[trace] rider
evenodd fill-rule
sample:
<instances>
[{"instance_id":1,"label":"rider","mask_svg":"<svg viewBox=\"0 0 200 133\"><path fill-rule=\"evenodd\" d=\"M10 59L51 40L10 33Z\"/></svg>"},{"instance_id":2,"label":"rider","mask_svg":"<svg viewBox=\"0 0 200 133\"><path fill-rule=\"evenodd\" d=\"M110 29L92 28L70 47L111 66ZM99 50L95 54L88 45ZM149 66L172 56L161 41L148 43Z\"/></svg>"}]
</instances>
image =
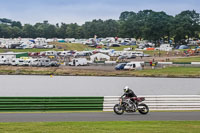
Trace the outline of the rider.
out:
<instances>
[{"instance_id":1,"label":"rider","mask_svg":"<svg viewBox=\"0 0 200 133\"><path fill-rule=\"evenodd\" d=\"M129 98L136 97L137 97L133 91L127 86L125 86L124 89L124 95L123 93L122 97L125 96Z\"/></svg>"},{"instance_id":2,"label":"rider","mask_svg":"<svg viewBox=\"0 0 200 133\"><path fill-rule=\"evenodd\" d=\"M135 93L127 86L125 86L124 89L124 93L121 97L125 96L126 97L131 99L131 101L137 105L137 101L136 103L135 100L132 98L137 97Z\"/></svg>"}]
</instances>

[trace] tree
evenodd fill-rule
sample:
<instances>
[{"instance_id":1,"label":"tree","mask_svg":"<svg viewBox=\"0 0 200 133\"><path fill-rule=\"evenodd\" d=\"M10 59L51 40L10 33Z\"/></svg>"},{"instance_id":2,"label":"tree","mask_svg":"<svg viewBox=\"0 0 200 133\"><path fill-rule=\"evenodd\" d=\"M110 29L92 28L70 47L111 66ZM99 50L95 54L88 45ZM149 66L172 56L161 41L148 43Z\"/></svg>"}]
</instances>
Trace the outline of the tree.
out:
<instances>
[{"instance_id":1,"label":"tree","mask_svg":"<svg viewBox=\"0 0 200 133\"><path fill-rule=\"evenodd\" d=\"M199 18L199 13L196 13L196 11L192 11L186 10L188 11L184 11L179 14L175 16L175 19L173 25L173 30L174 28L173 32L176 44L177 43L186 43L186 41L180 41L182 40L186 40L186 38L189 42L189 38L197 37L199 32L200 27L199 26L200 16Z\"/></svg>"},{"instance_id":2,"label":"tree","mask_svg":"<svg viewBox=\"0 0 200 133\"><path fill-rule=\"evenodd\" d=\"M4 24L11 24L12 22L12 20L4 18L2 18L1 20L0 18L0 22Z\"/></svg>"},{"instance_id":3,"label":"tree","mask_svg":"<svg viewBox=\"0 0 200 133\"><path fill-rule=\"evenodd\" d=\"M3 38L10 38L11 36L12 30L11 32L11 27L8 25L4 24L0 24L0 37Z\"/></svg>"},{"instance_id":4,"label":"tree","mask_svg":"<svg viewBox=\"0 0 200 133\"><path fill-rule=\"evenodd\" d=\"M168 36L168 41L170 37L170 32L171 22L172 16L167 15L165 12L151 12L148 16L145 21L145 26L143 31L144 33L144 38L148 40L151 40L155 42L160 42L158 41L163 40L164 42L165 37Z\"/></svg>"},{"instance_id":5,"label":"tree","mask_svg":"<svg viewBox=\"0 0 200 133\"><path fill-rule=\"evenodd\" d=\"M104 21L103 26L102 26L104 30L102 37L114 37L119 36L119 27L120 29L119 24L116 20L109 19L109 20Z\"/></svg>"},{"instance_id":6,"label":"tree","mask_svg":"<svg viewBox=\"0 0 200 133\"><path fill-rule=\"evenodd\" d=\"M57 28L57 36L60 38L66 38L67 36L66 32L67 26L67 24L63 23L61 23L61 26Z\"/></svg>"},{"instance_id":7,"label":"tree","mask_svg":"<svg viewBox=\"0 0 200 133\"><path fill-rule=\"evenodd\" d=\"M143 26L141 22L139 21L138 20L136 16L133 16L129 18L125 21L121 21L120 24L120 33L119 33L121 37L130 38L136 37L134 38L138 39L142 37L142 29L141 31L142 26Z\"/></svg>"},{"instance_id":8,"label":"tree","mask_svg":"<svg viewBox=\"0 0 200 133\"><path fill-rule=\"evenodd\" d=\"M79 38L78 34L79 30L79 27L76 23L72 24L74 23L70 24L67 26L66 33L67 37L72 38Z\"/></svg>"},{"instance_id":9,"label":"tree","mask_svg":"<svg viewBox=\"0 0 200 133\"><path fill-rule=\"evenodd\" d=\"M82 26L75 23L68 24L62 23L59 26L58 22L56 25L51 24L46 20L41 23L37 23L33 25L28 24L22 25L20 21L13 21L9 19L4 18L0 19L0 37L7 37L5 38L14 37L18 37L20 36L25 37L29 37L33 38L37 37L54 38L54 37L65 38L69 37L72 38L93 38L96 34L99 38L106 37L113 37L117 36L126 38L130 38L143 39L155 42L159 44L160 41L169 41L170 39L174 39L176 43L180 42L185 43L191 38L199 38L200 32L200 26L199 24L200 20L199 13L193 10L191 11L187 10L182 12L174 17L169 15L164 12L158 12L150 10L143 10L136 13L132 11L125 11L120 14L119 20L114 20L110 19L106 20L97 19L91 20L93 21L85 22Z\"/></svg>"},{"instance_id":10,"label":"tree","mask_svg":"<svg viewBox=\"0 0 200 133\"><path fill-rule=\"evenodd\" d=\"M25 24L23 27L22 32L23 32L23 36L21 37L30 38L31 37L32 38L39 37L36 35L36 31L35 27L29 24Z\"/></svg>"},{"instance_id":11,"label":"tree","mask_svg":"<svg viewBox=\"0 0 200 133\"><path fill-rule=\"evenodd\" d=\"M22 26L21 22L17 21L13 21L11 24L12 27L17 27L21 29L22 27Z\"/></svg>"},{"instance_id":12,"label":"tree","mask_svg":"<svg viewBox=\"0 0 200 133\"><path fill-rule=\"evenodd\" d=\"M118 36L119 24L117 21L111 19L104 21L100 19L98 20L94 20L91 22L87 22L83 25L82 26L83 33L85 38L93 38L95 34L96 35L100 38L103 37L113 37Z\"/></svg>"},{"instance_id":13,"label":"tree","mask_svg":"<svg viewBox=\"0 0 200 133\"><path fill-rule=\"evenodd\" d=\"M131 11L132 12L124 11L126 12L122 12L120 15L119 20L121 21L125 21L129 19L129 18L136 17L136 13Z\"/></svg>"},{"instance_id":14,"label":"tree","mask_svg":"<svg viewBox=\"0 0 200 133\"><path fill-rule=\"evenodd\" d=\"M141 39L141 38L156 42L160 41L158 40L164 40L166 36L168 41L169 40L171 36L171 31L170 33L173 17L168 15L164 12L157 12L150 10L144 10L137 13L130 12L132 13L127 12L123 12L120 17L120 36L125 37L129 37L129 38L133 37L137 39Z\"/></svg>"},{"instance_id":15,"label":"tree","mask_svg":"<svg viewBox=\"0 0 200 133\"><path fill-rule=\"evenodd\" d=\"M22 36L22 31L19 27L15 26L11 28L11 35L9 35L13 38L17 38Z\"/></svg>"},{"instance_id":16,"label":"tree","mask_svg":"<svg viewBox=\"0 0 200 133\"><path fill-rule=\"evenodd\" d=\"M48 25L47 30L47 34L46 32L47 36L45 37L49 38L53 38L57 36L57 32L56 27L55 25Z\"/></svg>"},{"instance_id":17,"label":"tree","mask_svg":"<svg viewBox=\"0 0 200 133\"><path fill-rule=\"evenodd\" d=\"M36 23L34 26L36 30L37 34L36 33L37 37L51 38L56 37L57 37L57 29L55 25L52 25L47 22L49 21L45 21L42 23Z\"/></svg>"}]
</instances>

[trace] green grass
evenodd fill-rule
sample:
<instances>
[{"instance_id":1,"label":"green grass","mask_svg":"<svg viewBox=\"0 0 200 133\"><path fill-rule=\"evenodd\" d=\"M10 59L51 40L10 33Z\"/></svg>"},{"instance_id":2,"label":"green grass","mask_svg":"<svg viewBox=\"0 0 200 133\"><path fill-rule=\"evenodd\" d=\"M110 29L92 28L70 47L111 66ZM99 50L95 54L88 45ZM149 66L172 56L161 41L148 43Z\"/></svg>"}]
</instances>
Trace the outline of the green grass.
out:
<instances>
[{"instance_id":1,"label":"green grass","mask_svg":"<svg viewBox=\"0 0 200 133\"><path fill-rule=\"evenodd\" d=\"M58 49L38 49L35 48L31 49L0 49L0 53L9 52L35 52L48 51L53 51L51 50L58 51L64 51L61 49L62 50Z\"/></svg>"},{"instance_id":2,"label":"green grass","mask_svg":"<svg viewBox=\"0 0 200 133\"><path fill-rule=\"evenodd\" d=\"M127 71L115 71L93 70L79 69L73 68L75 69L51 68L47 68L27 67L19 67L5 66L1 66L0 69L0 74L6 74L10 75L14 74L25 75L53 75L72 76L129 76L148 77L187 77L189 78L198 77L199 79L200 75L200 68L198 67L168 67L164 68L148 69L137 71L133 70Z\"/></svg>"},{"instance_id":3,"label":"green grass","mask_svg":"<svg viewBox=\"0 0 200 133\"><path fill-rule=\"evenodd\" d=\"M37 113L35 114L40 113L40 114L42 113L46 113L44 114L51 113L84 113L93 112L91 113L98 112L114 112L112 111L104 111L100 110L102 111L96 110L89 110L85 111L83 110L75 111L71 110L65 111L61 110L63 111L58 110L60 111L52 110L41 110L43 111L39 110L25 110L27 111L21 110L23 111L0 111L0 114L15 114L24 113L28 114ZM150 110L150 112L200 112L200 110Z\"/></svg>"},{"instance_id":4,"label":"green grass","mask_svg":"<svg viewBox=\"0 0 200 133\"><path fill-rule=\"evenodd\" d=\"M144 50L144 52L143 50L144 54L148 54L152 56L154 56L154 54L157 56L159 56L159 51L151 50ZM163 56L164 55L165 56L167 52L165 51L160 51L160 55L161 54L160 56Z\"/></svg>"},{"instance_id":5,"label":"green grass","mask_svg":"<svg viewBox=\"0 0 200 133\"><path fill-rule=\"evenodd\" d=\"M123 51L125 47L126 48L133 48L133 50L137 47L135 46L126 46L122 45L119 47L110 47L110 49L113 49L117 51Z\"/></svg>"},{"instance_id":6,"label":"green grass","mask_svg":"<svg viewBox=\"0 0 200 133\"><path fill-rule=\"evenodd\" d=\"M165 67L167 68L159 69L153 69L138 71L133 71L133 73L137 74L135 75L145 76L160 77L158 76L165 77L200 77L200 68L198 67Z\"/></svg>"},{"instance_id":7,"label":"green grass","mask_svg":"<svg viewBox=\"0 0 200 133\"><path fill-rule=\"evenodd\" d=\"M200 62L200 57L187 57L183 58L178 58L171 61L175 62Z\"/></svg>"},{"instance_id":8,"label":"green grass","mask_svg":"<svg viewBox=\"0 0 200 133\"><path fill-rule=\"evenodd\" d=\"M4 50L4 49L0 49L0 53L6 52Z\"/></svg>"},{"instance_id":9,"label":"green grass","mask_svg":"<svg viewBox=\"0 0 200 133\"><path fill-rule=\"evenodd\" d=\"M87 50L93 50L97 48L93 48L83 44L73 43L65 43L55 42L51 42L53 43L49 43L57 46L57 48L52 49L34 49L36 48L30 49L0 49L0 53L9 52L34 52L49 51L53 50L56 51L72 50L82 51ZM132 47L134 51L135 47L136 46L121 46L119 47L110 47L110 49L114 49L118 51L124 50L124 48L127 48ZM103 48L106 48L104 45ZM60 48L59 50L58 48L59 46Z\"/></svg>"},{"instance_id":10,"label":"green grass","mask_svg":"<svg viewBox=\"0 0 200 133\"><path fill-rule=\"evenodd\" d=\"M97 48L93 48L86 45L75 43L65 43L53 42L55 43L50 43L61 47L63 47L63 49L70 50L78 50L76 51L91 50L95 49ZM137 47L135 46L123 46L123 45L119 47L110 47L110 49L115 49L113 50L120 51L125 49L123 48L128 48L132 47L134 49ZM102 46L102 48L106 48L106 46Z\"/></svg>"},{"instance_id":11,"label":"green grass","mask_svg":"<svg viewBox=\"0 0 200 133\"><path fill-rule=\"evenodd\" d=\"M82 51L87 50L91 50L94 48L89 47L86 45L75 43L69 43L65 44L67 48L67 50L73 50Z\"/></svg>"},{"instance_id":12,"label":"green grass","mask_svg":"<svg viewBox=\"0 0 200 133\"><path fill-rule=\"evenodd\" d=\"M9 123L0 123L0 132L3 133L66 133L64 132L71 133L126 133L130 132L139 133L188 133L196 133L200 132L200 121L143 121L125 122L121 121L123 122L31 122Z\"/></svg>"},{"instance_id":13,"label":"green grass","mask_svg":"<svg viewBox=\"0 0 200 133\"><path fill-rule=\"evenodd\" d=\"M52 42L54 43L49 43L55 45L58 47L60 47L60 49L56 48L52 49L35 49L37 48L29 49L0 49L0 53L9 52L34 52L49 51L53 51L51 50L57 51L72 50L82 51L86 50L90 50L95 49L87 46L88 45L86 45L74 43L66 43Z\"/></svg>"},{"instance_id":14,"label":"green grass","mask_svg":"<svg viewBox=\"0 0 200 133\"><path fill-rule=\"evenodd\" d=\"M63 48L59 51L66 50L76 50L78 51L91 50L95 48L92 48L86 45L77 43L63 43L57 42L53 42L49 44L57 45L55 46L58 47Z\"/></svg>"}]
</instances>

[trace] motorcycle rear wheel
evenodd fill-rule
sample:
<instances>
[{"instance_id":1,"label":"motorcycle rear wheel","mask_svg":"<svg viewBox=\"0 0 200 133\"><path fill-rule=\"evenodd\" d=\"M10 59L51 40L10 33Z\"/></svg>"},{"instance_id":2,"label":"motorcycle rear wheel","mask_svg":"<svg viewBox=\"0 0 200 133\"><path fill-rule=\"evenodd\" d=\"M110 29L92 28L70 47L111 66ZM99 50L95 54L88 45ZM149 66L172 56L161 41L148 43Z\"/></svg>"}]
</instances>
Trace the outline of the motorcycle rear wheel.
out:
<instances>
[{"instance_id":1,"label":"motorcycle rear wheel","mask_svg":"<svg viewBox=\"0 0 200 133\"><path fill-rule=\"evenodd\" d=\"M144 108L138 108L139 113L145 115L149 112L149 108L146 104L142 103L143 104L139 104L138 107L144 106L142 107Z\"/></svg>"},{"instance_id":2,"label":"motorcycle rear wheel","mask_svg":"<svg viewBox=\"0 0 200 133\"><path fill-rule=\"evenodd\" d=\"M118 115L122 115L124 112L124 110L121 105L117 104L113 107L114 112Z\"/></svg>"}]
</instances>

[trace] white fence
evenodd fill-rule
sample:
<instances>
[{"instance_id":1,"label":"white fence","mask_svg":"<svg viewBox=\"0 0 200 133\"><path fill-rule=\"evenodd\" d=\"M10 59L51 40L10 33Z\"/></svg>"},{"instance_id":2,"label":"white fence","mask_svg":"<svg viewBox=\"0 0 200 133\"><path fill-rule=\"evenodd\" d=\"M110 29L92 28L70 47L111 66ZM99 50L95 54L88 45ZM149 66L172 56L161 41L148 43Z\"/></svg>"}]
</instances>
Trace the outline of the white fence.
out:
<instances>
[{"instance_id":1,"label":"white fence","mask_svg":"<svg viewBox=\"0 0 200 133\"><path fill-rule=\"evenodd\" d=\"M145 97L146 100L142 102L145 103L149 106L150 110L200 110L200 95L144 95L142 96L137 96L140 97ZM119 96L105 96L104 98L103 111L112 111L115 104L119 103Z\"/></svg>"}]
</instances>

